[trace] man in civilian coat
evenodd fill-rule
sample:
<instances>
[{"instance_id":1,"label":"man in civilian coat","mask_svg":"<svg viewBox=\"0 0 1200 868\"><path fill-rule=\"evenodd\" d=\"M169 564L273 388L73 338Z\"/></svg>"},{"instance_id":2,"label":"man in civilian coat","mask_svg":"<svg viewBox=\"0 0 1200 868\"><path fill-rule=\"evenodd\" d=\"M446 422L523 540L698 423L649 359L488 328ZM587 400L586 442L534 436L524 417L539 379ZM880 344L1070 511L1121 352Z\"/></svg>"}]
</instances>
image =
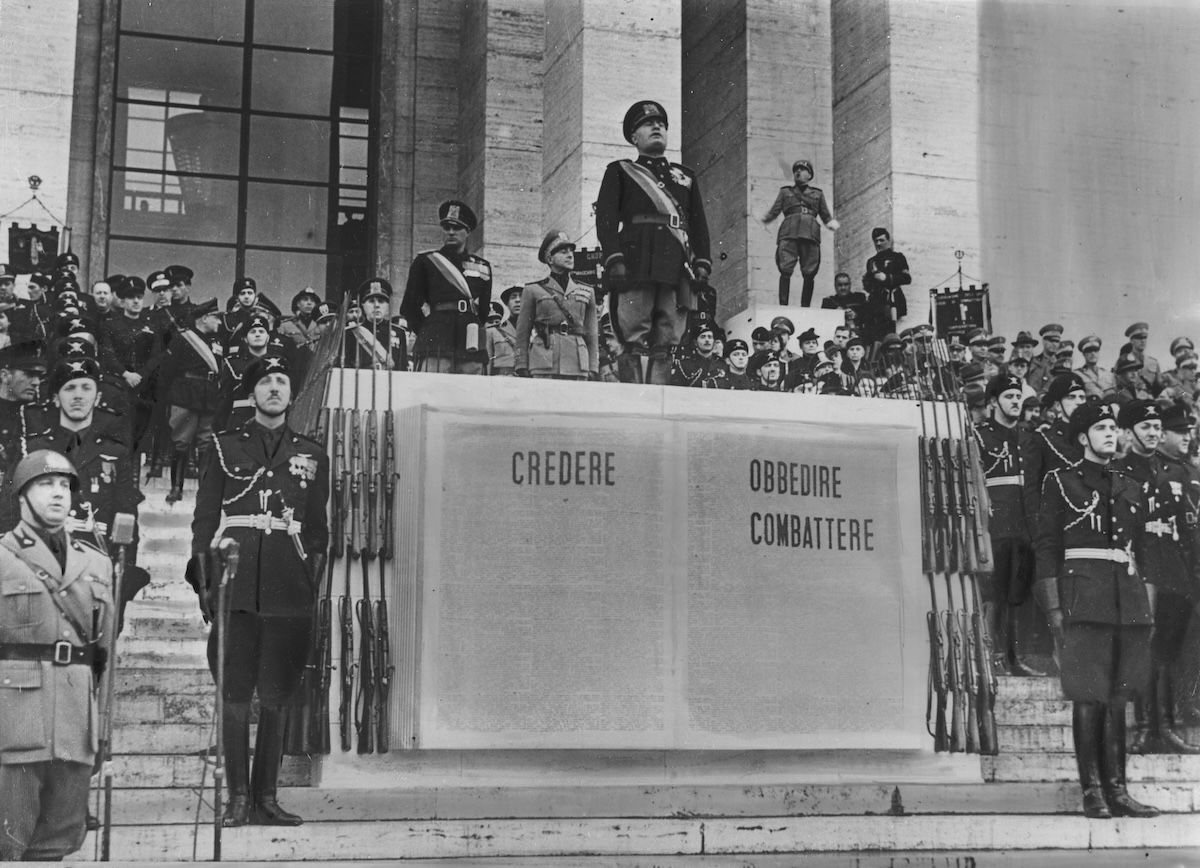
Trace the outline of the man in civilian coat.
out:
<instances>
[{"instance_id":1,"label":"man in civilian coat","mask_svg":"<svg viewBox=\"0 0 1200 868\"><path fill-rule=\"evenodd\" d=\"M329 464L324 446L291 430L286 421L292 395L288 365L283 355L257 360L243 373L245 383L253 383L254 418L237 430L218 433L202 474L192 526L194 563L202 564L213 543L227 536L239 542L239 564L228 588L229 604L224 681L224 734L230 800L223 824L300 825L301 818L279 806L276 796L287 710L294 700L308 656L313 612L328 541L326 509L329 491ZM211 611L219 578L211 569L200 569L202 606ZM260 707L253 775L250 771L249 730L252 699L257 691ZM215 677L218 635L215 628L209 636L209 661Z\"/></svg>"}]
</instances>

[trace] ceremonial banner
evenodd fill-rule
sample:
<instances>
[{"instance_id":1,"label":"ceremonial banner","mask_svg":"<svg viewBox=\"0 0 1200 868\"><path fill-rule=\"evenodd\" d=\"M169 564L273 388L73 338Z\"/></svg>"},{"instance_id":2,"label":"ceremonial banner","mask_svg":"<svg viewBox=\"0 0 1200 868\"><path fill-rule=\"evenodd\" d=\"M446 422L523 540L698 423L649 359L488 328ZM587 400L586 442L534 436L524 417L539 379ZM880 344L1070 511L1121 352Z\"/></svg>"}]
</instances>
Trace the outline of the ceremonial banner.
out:
<instances>
[{"instance_id":1,"label":"ceremonial banner","mask_svg":"<svg viewBox=\"0 0 1200 868\"><path fill-rule=\"evenodd\" d=\"M401 413L403 498L400 510L401 588L394 632L413 637L400 682L397 742L419 748L791 748L923 748L925 664L919 549L901 539L905 520L918 516L913 429L883 425L737 421L571 413L470 412L420 406Z\"/></svg>"}]
</instances>

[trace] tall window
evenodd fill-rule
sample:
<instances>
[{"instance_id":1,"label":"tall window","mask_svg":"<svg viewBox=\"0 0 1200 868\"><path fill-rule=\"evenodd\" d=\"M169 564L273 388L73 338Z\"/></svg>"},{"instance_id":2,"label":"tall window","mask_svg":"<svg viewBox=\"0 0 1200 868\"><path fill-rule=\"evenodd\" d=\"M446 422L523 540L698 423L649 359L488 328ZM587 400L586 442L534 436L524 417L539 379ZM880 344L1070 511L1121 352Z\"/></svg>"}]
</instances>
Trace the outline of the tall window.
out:
<instances>
[{"instance_id":1,"label":"tall window","mask_svg":"<svg viewBox=\"0 0 1200 868\"><path fill-rule=\"evenodd\" d=\"M247 274L286 310L292 296L308 285L337 299L367 276L370 250L373 103L379 0L121 0L117 61L107 271L143 275L176 262L194 268L196 298L227 297L234 278Z\"/></svg>"}]
</instances>

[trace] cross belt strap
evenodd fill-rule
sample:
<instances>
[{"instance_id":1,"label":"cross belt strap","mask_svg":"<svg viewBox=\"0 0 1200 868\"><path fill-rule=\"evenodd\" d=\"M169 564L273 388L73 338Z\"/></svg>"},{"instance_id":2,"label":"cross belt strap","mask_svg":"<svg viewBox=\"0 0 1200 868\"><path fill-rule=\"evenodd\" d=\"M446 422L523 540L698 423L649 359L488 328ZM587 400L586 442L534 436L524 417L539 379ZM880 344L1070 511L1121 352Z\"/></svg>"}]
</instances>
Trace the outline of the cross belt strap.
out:
<instances>
[{"instance_id":1,"label":"cross belt strap","mask_svg":"<svg viewBox=\"0 0 1200 868\"><path fill-rule=\"evenodd\" d=\"M0 644L0 659L5 660L47 661L59 666L77 664L92 665L95 659L94 647L77 647L66 641L60 641L52 644L6 643Z\"/></svg>"},{"instance_id":2,"label":"cross belt strap","mask_svg":"<svg viewBox=\"0 0 1200 868\"><path fill-rule=\"evenodd\" d=\"M280 518L267 513L263 514L227 516L223 519L217 532L216 536L220 536L222 530L232 527L240 527L261 530L268 534L275 530L281 530L291 535L298 535L302 529L302 525L299 521Z\"/></svg>"},{"instance_id":3,"label":"cross belt strap","mask_svg":"<svg viewBox=\"0 0 1200 868\"><path fill-rule=\"evenodd\" d=\"M1082 547L1080 548L1069 548L1064 551L1064 560L1076 560L1080 559L1095 560L1105 560L1120 563L1130 563L1129 553L1125 549L1094 548Z\"/></svg>"},{"instance_id":4,"label":"cross belt strap","mask_svg":"<svg viewBox=\"0 0 1200 868\"><path fill-rule=\"evenodd\" d=\"M1011 485L1023 485L1023 476L1019 475L990 477L985 480L986 487L997 487Z\"/></svg>"}]
</instances>

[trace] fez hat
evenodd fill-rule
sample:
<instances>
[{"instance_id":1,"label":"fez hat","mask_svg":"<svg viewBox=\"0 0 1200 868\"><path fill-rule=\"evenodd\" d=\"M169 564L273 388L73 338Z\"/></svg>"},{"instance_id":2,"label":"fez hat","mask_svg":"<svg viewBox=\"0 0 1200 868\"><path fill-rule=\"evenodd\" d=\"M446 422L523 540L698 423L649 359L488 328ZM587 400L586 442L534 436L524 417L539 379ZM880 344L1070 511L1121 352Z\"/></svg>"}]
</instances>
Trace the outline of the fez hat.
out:
<instances>
[{"instance_id":1,"label":"fez hat","mask_svg":"<svg viewBox=\"0 0 1200 868\"><path fill-rule=\"evenodd\" d=\"M623 122L623 133L626 140L631 143L634 131L642 124L654 118L660 118L664 125L669 127L669 120L665 108L658 102L651 100L645 100L632 104L626 113Z\"/></svg>"},{"instance_id":2,"label":"fez hat","mask_svg":"<svg viewBox=\"0 0 1200 868\"><path fill-rule=\"evenodd\" d=\"M272 331L272 323L269 317L260 313L253 313L246 321L243 336L251 330L255 328L261 328L269 333Z\"/></svg>"},{"instance_id":3,"label":"fez hat","mask_svg":"<svg viewBox=\"0 0 1200 868\"><path fill-rule=\"evenodd\" d=\"M381 277L373 277L362 282L359 286L356 293L357 298L360 303L370 298L375 297L390 301L392 296L393 290L390 282Z\"/></svg>"},{"instance_id":4,"label":"fez hat","mask_svg":"<svg viewBox=\"0 0 1200 868\"><path fill-rule=\"evenodd\" d=\"M147 286L151 291L156 292L170 288L172 284L165 271L158 270L152 272L147 276L146 281Z\"/></svg>"},{"instance_id":5,"label":"fez hat","mask_svg":"<svg viewBox=\"0 0 1200 868\"><path fill-rule=\"evenodd\" d=\"M311 298L315 304L320 304L321 298L310 286L295 294L291 302L291 309L294 313L298 308L299 302L305 298Z\"/></svg>"},{"instance_id":6,"label":"fez hat","mask_svg":"<svg viewBox=\"0 0 1200 868\"><path fill-rule=\"evenodd\" d=\"M1076 373L1066 373L1052 379L1046 390L1045 401L1047 405L1060 400L1072 392L1085 389L1084 381Z\"/></svg>"},{"instance_id":7,"label":"fez hat","mask_svg":"<svg viewBox=\"0 0 1200 868\"><path fill-rule=\"evenodd\" d=\"M262 378L270 374L279 373L287 375L290 383L291 374L286 357L281 354L268 354L251 362L244 371L241 384L248 389L252 390Z\"/></svg>"},{"instance_id":8,"label":"fez hat","mask_svg":"<svg viewBox=\"0 0 1200 868\"><path fill-rule=\"evenodd\" d=\"M56 362L49 378L49 394L54 395L69 381L81 378L87 378L99 383L100 373L99 363L94 358L86 356L64 358Z\"/></svg>"},{"instance_id":9,"label":"fez hat","mask_svg":"<svg viewBox=\"0 0 1200 868\"><path fill-rule=\"evenodd\" d=\"M69 266L74 266L78 267L80 264L80 259L74 252L69 250L57 256L56 264L56 268L61 268Z\"/></svg>"},{"instance_id":10,"label":"fez hat","mask_svg":"<svg viewBox=\"0 0 1200 868\"><path fill-rule=\"evenodd\" d=\"M1095 424L1108 419L1115 419L1112 410L1108 404L1099 402L1090 402L1081 406L1072 414L1069 424L1069 436L1073 441L1079 434L1088 432Z\"/></svg>"},{"instance_id":11,"label":"fez hat","mask_svg":"<svg viewBox=\"0 0 1200 868\"><path fill-rule=\"evenodd\" d=\"M997 398L1008 391L1015 390L1019 392L1023 391L1024 381L1020 378L1010 374L1000 374L993 378L987 388L988 397Z\"/></svg>"},{"instance_id":12,"label":"fez hat","mask_svg":"<svg viewBox=\"0 0 1200 868\"><path fill-rule=\"evenodd\" d=\"M1152 399L1138 399L1129 402L1122 406L1117 417L1117 422L1120 427L1130 429L1141 422L1149 420L1162 420L1162 415L1158 406Z\"/></svg>"},{"instance_id":13,"label":"fez hat","mask_svg":"<svg viewBox=\"0 0 1200 868\"><path fill-rule=\"evenodd\" d=\"M78 316L61 319L59 322L56 331L59 337L65 337L81 333L96 334L96 327L91 321Z\"/></svg>"},{"instance_id":14,"label":"fez hat","mask_svg":"<svg viewBox=\"0 0 1200 868\"><path fill-rule=\"evenodd\" d=\"M438 207L438 224L450 223L465 228L469 232L474 231L478 224L477 216L464 202L457 200L445 200Z\"/></svg>"},{"instance_id":15,"label":"fez hat","mask_svg":"<svg viewBox=\"0 0 1200 868\"><path fill-rule=\"evenodd\" d=\"M1142 361L1135 353L1129 352L1121 355L1114 367L1114 373L1122 373L1135 370L1139 370L1144 366Z\"/></svg>"},{"instance_id":16,"label":"fez hat","mask_svg":"<svg viewBox=\"0 0 1200 868\"><path fill-rule=\"evenodd\" d=\"M176 264L168 266L164 271L165 276L173 284L181 282L190 284L194 276L193 270L185 266Z\"/></svg>"},{"instance_id":17,"label":"fez hat","mask_svg":"<svg viewBox=\"0 0 1200 868\"><path fill-rule=\"evenodd\" d=\"M232 291L234 296L238 295L242 290L249 289L258 293L256 281L252 278L247 276L243 276L236 279L233 284Z\"/></svg>"},{"instance_id":18,"label":"fez hat","mask_svg":"<svg viewBox=\"0 0 1200 868\"><path fill-rule=\"evenodd\" d=\"M97 354L97 347L94 339L84 334L77 334L58 339L55 343L53 348L56 356L63 358L70 357L75 358L83 356L95 358Z\"/></svg>"},{"instance_id":19,"label":"fez hat","mask_svg":"<svg viewBox=\"0 0 1200 868\"><path fill-rule=\"evenodd\" d=\"M539 248L538 255L539 261L548 264L550 256L563 247L570 247L573 251L575 248L575 243L568 237L566 233L560 230L555 229L549 231L543 239Z\"/></svg>"},{"instance_id":20,"label":"fez hat","mask_svg":"<svg viewBox=\"0 0 1200 868\"><path fill-rule=\"evenodd\" d=\"M751 340L758 342L765 342L770 340L771 336L771 331L764 327L758 326L751 332Z\"/></svg>"},{"instance_id":21,"label":"fez hat","mask_svg":"<svg viewBox=\"0 0 1200 868\"><path fill-rule=\"evenodd\" d=\"M798 336L797 340L802 344L806 342L819 340L819 336L814 328L809 328Z\"/></svg>"},{"instance_id":22,"label":"fez hat","mask_svg":"<svg viewBox=\"0 0 1200 868\"><path fill-rule=\"evenodd\" d=\"M749 353L749 347L746 341L735 338L725 343L724 350L724 355L727 359L733 351L741 350Z\"/></svg>"},{"instance_id":23,"label":"fez hat","mask_svg":"<svg viewBox=\"0 0 1200 868\"><path fill-rule=\"evenodd\" d=\"M28 284L35 285L44 288L50 287L52 283L50 276L40 271L35 271L29 275Z\"/></svg>"}]
</instances>

